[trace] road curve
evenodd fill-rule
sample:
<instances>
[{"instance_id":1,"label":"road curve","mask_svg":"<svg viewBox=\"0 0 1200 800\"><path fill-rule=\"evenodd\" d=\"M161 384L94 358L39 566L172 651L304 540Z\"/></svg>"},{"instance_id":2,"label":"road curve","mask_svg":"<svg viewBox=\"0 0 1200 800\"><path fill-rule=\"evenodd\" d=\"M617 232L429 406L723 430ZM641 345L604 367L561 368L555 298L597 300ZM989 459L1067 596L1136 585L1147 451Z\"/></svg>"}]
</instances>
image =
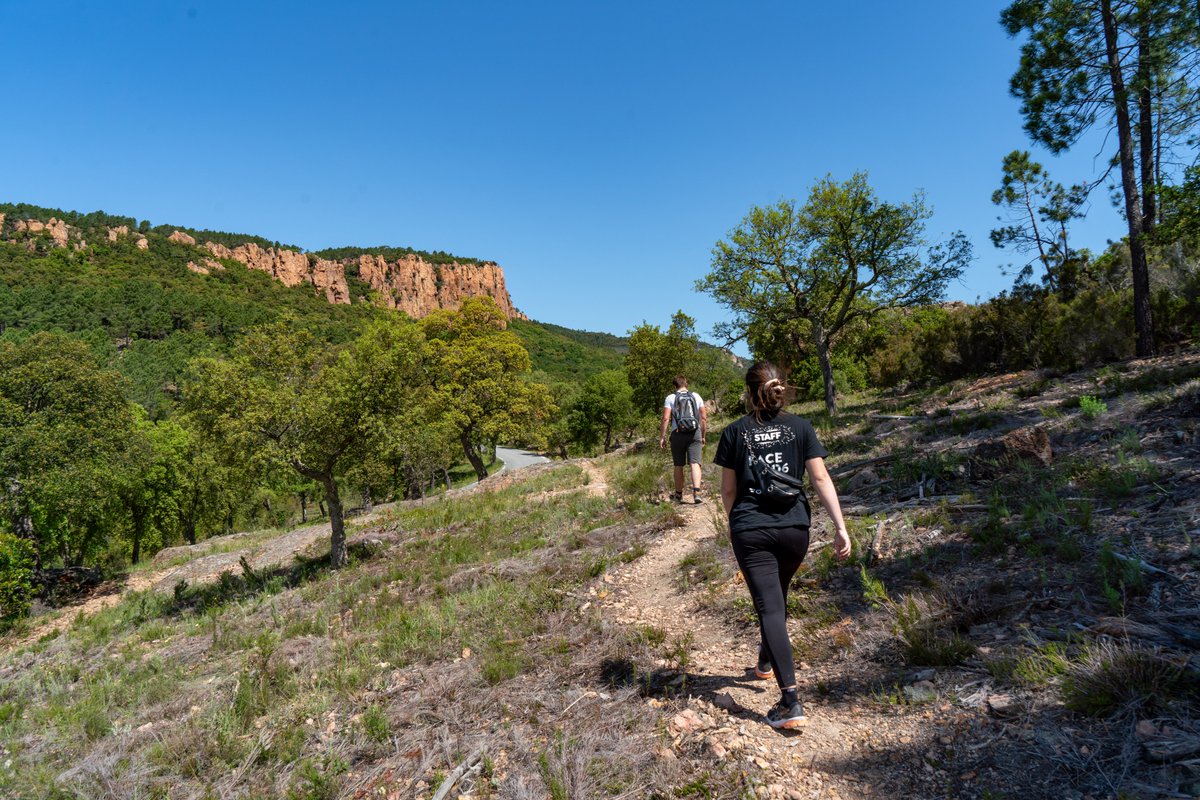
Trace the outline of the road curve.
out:
<instances>
[{"instance_id":1,"label":"road curve","mask_svg":"<svg viewBox=\"0 0 1200 800\"><path fill-rule=\"evenodd\" d=\"M503 462L503 468L498 472L505 472L519 469L548 461L546 457L530 451L497 446L496 450L497 458Z\"/></svg>"}]
</instances>

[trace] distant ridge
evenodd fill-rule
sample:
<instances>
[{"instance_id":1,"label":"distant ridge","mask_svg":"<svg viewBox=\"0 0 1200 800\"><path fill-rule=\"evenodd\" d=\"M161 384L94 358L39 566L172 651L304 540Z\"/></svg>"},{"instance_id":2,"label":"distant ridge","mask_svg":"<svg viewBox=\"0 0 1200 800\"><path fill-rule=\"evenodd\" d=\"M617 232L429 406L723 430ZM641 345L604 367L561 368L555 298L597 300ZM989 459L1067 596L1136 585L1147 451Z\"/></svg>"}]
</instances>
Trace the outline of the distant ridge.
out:
<instances>
[{"instance_id":1,"label":"distant ridge","mask_svg":"<svg viewBox=\"0 0 1200 800\"><path fill-rule=\"evenodd\" d=\"M22 243L35 250L41 244L80 251L96 245L106 246L128 240L141 250L149 249L151 241L162 240L194 252L187 266L193 271L205 275L224 269L226 261L236 261L253 270L266 273L287 286L310 285L333 304L347 304L363 301L402 311L417 319L437 310L457 308L467 297L490 296L511 320L525 317L514 305L506 287L502 268L495 262L399 247L331 248L310 253L256 236L165 225L151 226L148 222L99 212L79 213L22 204L0 204L0 240Z\"/></svg>"}]
</instances>

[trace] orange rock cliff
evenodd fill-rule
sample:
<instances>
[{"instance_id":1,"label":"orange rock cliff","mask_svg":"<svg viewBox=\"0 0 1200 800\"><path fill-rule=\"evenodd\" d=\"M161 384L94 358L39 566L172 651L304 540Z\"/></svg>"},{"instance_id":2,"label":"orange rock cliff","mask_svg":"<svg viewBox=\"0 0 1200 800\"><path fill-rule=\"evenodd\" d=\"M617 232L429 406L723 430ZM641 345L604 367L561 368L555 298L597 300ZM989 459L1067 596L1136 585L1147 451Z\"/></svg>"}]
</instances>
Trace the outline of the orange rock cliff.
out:
<instances>
[{"instance_id":1,"label":"orange rock cliff","mask_svg":"<svg viewBox=\"0 0 1200 800\"><path fill-rule=\"evenodd\" d=\"M406 254L390 261L381 256L366 254L339 260L328 260L287 248L262 246L249 241L233 248L213 241L198 242L191 234L177 230L165 238L174 244L207 250L211 257L201 253L187 264L188 270L205 275L224 268L217 259L235 260L250 269L265 272L289 287L311 285L333 304L349 304L352 300L349 280L357 279L371 289L372 301L419 319L438 309L456 309L467 297L491 296L507 318L528 319L513 304L507 289L502 268L494 262L467 262L432 263L415 254ZM33 235L50 236L55 247L66 247L73 239L76 250L87 246L77 231L59 219L53 218L47 223L36 220L16 220L10 223L11 239L25 239ZM145 235L120 226L107 229L107 240L113 243L124 237L136 237L135 244L141 250L149 247ZM0 229L4 229L4 216L0 214Z\"/></svg>"}]
</instances>

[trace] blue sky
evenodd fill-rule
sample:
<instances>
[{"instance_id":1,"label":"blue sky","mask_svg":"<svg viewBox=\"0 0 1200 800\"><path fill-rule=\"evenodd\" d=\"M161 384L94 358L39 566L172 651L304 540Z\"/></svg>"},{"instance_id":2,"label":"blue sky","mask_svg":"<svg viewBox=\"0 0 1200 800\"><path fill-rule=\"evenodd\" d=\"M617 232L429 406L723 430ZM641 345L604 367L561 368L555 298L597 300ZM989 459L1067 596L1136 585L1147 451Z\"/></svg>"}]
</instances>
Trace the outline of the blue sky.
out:
<instances>
[{"instance_id":1,"label":"blue sky","mask_svg":"<svg viewBox=\"0 0 1200 800\"><path fill-rule=\"evenodd\" d=\"M922 188L935 211L929 232L936 237L960 229L973 241L977 259L950 299L988 298L1011 284L998 268L1014 258L989 244L1002 155L1015 148L1033 149L1055 178L1069 184L1098 173L1098 135L1058 159L1029 146L1007 84L1019 51L996 22L1003 3L950 0L919 2L520 2L27 2L1 0L0 58L7 122L0 130L0 199L261 235L311 249L340 245L399 245L499 260L515 302L533 318L577 328L622 333L643 320L662 325L681 307L707 332L724 311L691 287L708 269L711 247L755 205L804 196L817 178L866 170L880 197L900 202ZM1076 241L1097 251L1121 234L1123 224L1100 189Z\"/></svg>"}]
</instances>

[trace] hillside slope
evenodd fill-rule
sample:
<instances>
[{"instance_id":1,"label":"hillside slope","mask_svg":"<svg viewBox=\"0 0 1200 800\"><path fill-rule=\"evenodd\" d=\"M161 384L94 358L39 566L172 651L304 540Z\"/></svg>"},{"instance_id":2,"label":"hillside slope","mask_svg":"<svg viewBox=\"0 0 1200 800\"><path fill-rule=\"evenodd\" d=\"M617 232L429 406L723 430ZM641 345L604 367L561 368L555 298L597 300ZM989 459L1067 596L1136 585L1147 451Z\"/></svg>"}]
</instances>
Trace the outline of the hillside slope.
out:
<instances>
[{"instance_id":1,"label":"hillside slope","mask_svg":"<svg viewBox=\"0 0 1200 800\"><path fill-rule=\"evenodd\" d=\"M256 236L150 224L98 212L83 214L23 205L0 204L0 335L17 336L44 330L58 330L84 337L103 358L130 378L135 399L157 416L167 412L188 361L201 354L221 352L251 327L286 318L325 341L344 342L377 314L400 311L417 317L443 304L454 306L465 296L491 294L512 317L533 358L534 369L568 380L620 365L610 348L593 347L567 330L525 322L513 307L498 267L487 262L401 248L338 248L309 255Z\"/></svg>"},{"instance_id":2,"label":"hillside slope","mask_svg":"<svg viewBox=\"0 0 1200 800\"><path fill-rule=\"evenodd\" d=\"M478 797L1048 798L1194 796L1199 788L1200 674L1193 665L1200 594L1200 350L1073 375L1022 373L951 385L921 396L848 398L836 426L805 405L829 449L856 546L852 562L838 566L828 554L828 520L817 514L810 556L794 587L790 628L811 723L804 733L776 733L760 721L775 691L749 674L758 634L718 507L664 504L669 467L655 448L494 477L470 493L399 505L359 531L354 564L335 576L320 568L320 550L273 570L260 566L212 581L136 594L37 642L9 636L0 663L0 744L13 760L0 771L0 791L13 796L170 796L431 797L437 792Z\"/></svg>"}]
</instances>

